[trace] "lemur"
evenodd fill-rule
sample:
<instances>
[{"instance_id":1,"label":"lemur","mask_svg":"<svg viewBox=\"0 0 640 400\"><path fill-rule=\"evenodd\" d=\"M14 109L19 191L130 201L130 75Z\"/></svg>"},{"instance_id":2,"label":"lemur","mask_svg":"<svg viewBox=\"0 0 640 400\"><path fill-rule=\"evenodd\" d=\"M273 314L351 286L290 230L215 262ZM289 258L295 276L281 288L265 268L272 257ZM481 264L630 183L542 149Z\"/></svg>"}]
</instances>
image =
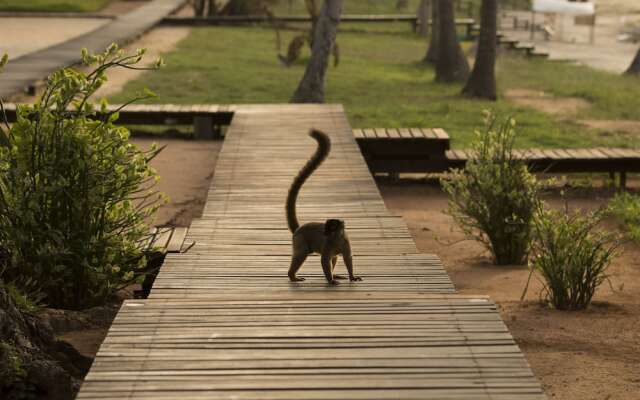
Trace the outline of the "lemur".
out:
<instances>
[{"instance_id":1,"label":"lemur","mask_svg":"<svg viewBox=\"0 0 640 400\"><path fill-rule=\"evenodd\" d=\"M350 281L361 281L361 278L353 274L352 257L350 243L346 233L344 221L337 219L329 219L324 222L311 222L300 226L296 214L296 201L300 190L304 183L326 158L330 152L331 144L329 136L320 131L312 129L308 134L318 142L318 148L295 178L289 190L286 202L286 211L288 227L293 235L292 245L293 249L292 261L288 273L289 279L293 282L304 281L304 278L297 277L296 274L310 253L317 253L321 254L321 264L327 282L333 285L338 285L337 279L346 279L345 277L333 274L338 254L342 256L348 272Z\"/></svg>"}]
</instances>

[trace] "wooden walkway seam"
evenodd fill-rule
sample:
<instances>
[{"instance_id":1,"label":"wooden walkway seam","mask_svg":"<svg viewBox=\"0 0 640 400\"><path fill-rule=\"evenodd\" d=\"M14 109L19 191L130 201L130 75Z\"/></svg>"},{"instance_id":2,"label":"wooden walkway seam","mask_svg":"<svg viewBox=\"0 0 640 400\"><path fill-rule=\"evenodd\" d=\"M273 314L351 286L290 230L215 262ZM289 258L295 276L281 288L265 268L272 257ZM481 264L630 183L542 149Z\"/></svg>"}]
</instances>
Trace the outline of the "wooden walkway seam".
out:
<instances>
[{"instance_id":1,"label":"wooden walkway seam","mask_svg":"<svg viewBox=\"0 0 640 400\"><path fill-rule=\"evenodd\" d=\"M389 213L356 143L341 105L257 105L237 107L219 157L202 218L194 220L185 240L196 244L186 253L168 255L148 299L126 301L114 321L81 388L78 399L368 399L538 400L547 398L489 297L458 295L437 256L419 253L403 219ZM299 274L308 280L291 284L287 277L291 236L286 227L284 201L292 179L316 147L307 134L311 126L326 132L332 137L332 153L302 189L297 213L302 222L332 218L344 219L353 244L355 271L365 280L333 287L326 285L317 257L309 257ZM345 268L340 260L336 271L341 274Z\"/></svg>"}]
</instances>

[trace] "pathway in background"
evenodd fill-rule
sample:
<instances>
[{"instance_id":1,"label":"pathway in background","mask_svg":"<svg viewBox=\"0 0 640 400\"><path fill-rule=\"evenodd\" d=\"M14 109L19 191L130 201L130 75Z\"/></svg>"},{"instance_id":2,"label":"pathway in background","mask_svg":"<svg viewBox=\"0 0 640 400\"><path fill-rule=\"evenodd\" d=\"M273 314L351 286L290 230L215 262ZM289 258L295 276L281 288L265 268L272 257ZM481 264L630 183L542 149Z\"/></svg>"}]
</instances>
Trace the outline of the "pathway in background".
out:
<instances>
[{"instance_id":1,"label":"pathway in background","mask_svg":"<svg viewBox=\"0 0 640 400\"><path fill-rule=\"evenodd\" d=\"M124 43L143 33L152 27L165 16L173 12L185 4L186 0L154 0L102 25L91 31L71 39L36 52L31 53L13 60L0 76L0 98L4 98L21 91L35 81L45 78L49 74L59 68L77 63L80 55L80 49L87 48L92 52L102 52L111 42Z\"/></svg>"},{"instance_id":2,"label":"pathway in background","mask_svg":"<svg viewBox=\"0 0 640 400\"><path fill-rule=\"evenodd\" d=\"M586 26L574 26L572 17L566 15L563 20L558 15L555 26L557 35L551 40L547 41L541 32L536 32L535 39L531 41L530 32L524 29L513 30L513 23L511 18L504 18L502 22L502 30L511 38L519 40L523 43L534 43L538 52L548 53L551 60L569 60L595 68L616 73L621 73L627 69L636 53L640 44L636 44L618 41L618 36L625 24L630 23L640 24L640 10L640 0L618 0L617 4L605 1L598 9L598 14L596 19L595 38L594 44L590 44L590 28ZM521 22L532 18L530 12L509 12L509 16L516 15ZM536 19L538 23L544 21L543 14L537 14ZM637 8L632 8L635 1ZM625 3L626 7L620 6Z\"/></svg>"},{"instance_id":3,"label":"pathway in background","mask_svg":"<svg viewBox=\"0 0 640 400\"><path fill-rule=\"evenodd\" d=\"M111 22L111 18L80 18L28 17L0 17L0 54L8 53L10 60L59 44L90 32Z\"/></svg>"}]
</instances>

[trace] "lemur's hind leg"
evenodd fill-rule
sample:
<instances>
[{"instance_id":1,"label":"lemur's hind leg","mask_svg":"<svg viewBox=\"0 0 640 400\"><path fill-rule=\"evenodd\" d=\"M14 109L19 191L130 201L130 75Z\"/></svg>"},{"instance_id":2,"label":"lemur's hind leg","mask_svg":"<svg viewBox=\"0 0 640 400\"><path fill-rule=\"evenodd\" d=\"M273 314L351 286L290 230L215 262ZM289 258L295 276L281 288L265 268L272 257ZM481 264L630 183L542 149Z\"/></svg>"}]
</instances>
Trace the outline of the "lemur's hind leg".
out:
<instances>
[{"instance_id":1,"label":"lemur's hind leg","mask_svg":"<svg viewBox=\"0 0 640 400\"><path fill-rule=\"evenodd\" d=\"M332 259L332 274L334 270L338 259L338 258L339 257L335 256ZM333 274L334 279L348 279L345 277L346 276Z\"/></svg>"},{"instance_id":2,"label":"lemur's hind leg","mask_svg":"<svg viewBox=\"0 0 640 400\"><path fill-rule=\"evenodd\" d=\"M304 281L305 279L300 277L296 277L297 273L308 256L309 254L307 246L302 235L293 235L292 252L292 258L290 267L288 273L289 279L293 282Z\"/></svg>"},{"instance_id":3,"label":"lemur's hind leg","mask_svg":"<svg viewBox=\"0 0 640 400\"><path fill-rule=\"evenodd\" d=\"M305 278L295 276L306 259L308 255L305 253L298 254L294 253L288 273L289 279L293 282L297 282L304 281Z\"/></svg>"}]
</instances>

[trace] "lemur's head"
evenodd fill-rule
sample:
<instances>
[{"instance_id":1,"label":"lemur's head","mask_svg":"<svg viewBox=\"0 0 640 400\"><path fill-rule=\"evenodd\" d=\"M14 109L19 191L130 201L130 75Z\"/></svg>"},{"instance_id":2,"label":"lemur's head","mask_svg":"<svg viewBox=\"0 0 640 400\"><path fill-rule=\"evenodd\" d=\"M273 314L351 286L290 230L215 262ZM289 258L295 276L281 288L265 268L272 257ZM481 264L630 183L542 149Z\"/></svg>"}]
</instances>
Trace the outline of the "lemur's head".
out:
<instances>
[{"instance_id":1,"label":"lemur's head","mask_svg":"<svg viewBox=\"0 0 640 400\"><path fill-rule=\"evenodd\" d=\"M324 233L326 236L333 235L342 235L344 232L345 225L343 220L335 219L329 219L325 221L324 229Z\"/></svg>"}]
</instances>

